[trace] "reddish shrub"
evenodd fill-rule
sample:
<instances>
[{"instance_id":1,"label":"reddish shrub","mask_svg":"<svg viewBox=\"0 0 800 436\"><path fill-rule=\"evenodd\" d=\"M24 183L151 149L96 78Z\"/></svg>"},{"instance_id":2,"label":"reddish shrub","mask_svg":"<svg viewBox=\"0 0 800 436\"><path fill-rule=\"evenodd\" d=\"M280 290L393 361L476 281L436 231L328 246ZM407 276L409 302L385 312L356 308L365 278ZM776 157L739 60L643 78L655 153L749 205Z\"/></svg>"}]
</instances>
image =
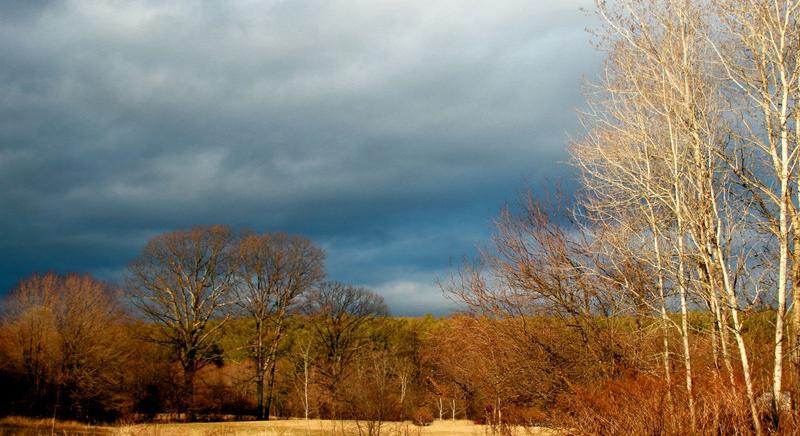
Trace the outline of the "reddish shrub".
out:
<instances>
[{"instance_id":1,"label":"reddish shrub","mask_svg":"<svg viewBox=\"0 0 800 436\"><path fill-rule=\"evenodd\" d=\"M503 421L508 424L531 426L542 424L547 420L547 414L537 407L527 406L529 407L512 405L511 406L505 407L502 412Z\"/></svg>"},{"instance_id":2,"label":"reddish shrub","mask_svg":"<svg viewBox=\"0 0 800 436\"><path fill-rule=\"evenodd\" d=\"M422 426L426 426L431 424L434 419L432 411L426 407L419 407L413 411L412 416L412 420L415 425Z\"/></svg>"},{"instance_id":3,"label":"reddish shrub","mask_svg":"<svg viewBox=\"0 0 800 436\"><path fill-rule=\"evenodd\" d=\"M593 386L577 389L563 419L573 427L588 434L680 434L692 427L686 394L680 385L674 386L669 396L663 379L651 375L641 374L621 376ZM742 386L731 388L730 384L706 374L705 378L698 376L695 386L696 422L696 432L730 434L750 431L752 424ZM682 374L676 373L672 380L681 380Z\"/></svg>"}]
</instances>

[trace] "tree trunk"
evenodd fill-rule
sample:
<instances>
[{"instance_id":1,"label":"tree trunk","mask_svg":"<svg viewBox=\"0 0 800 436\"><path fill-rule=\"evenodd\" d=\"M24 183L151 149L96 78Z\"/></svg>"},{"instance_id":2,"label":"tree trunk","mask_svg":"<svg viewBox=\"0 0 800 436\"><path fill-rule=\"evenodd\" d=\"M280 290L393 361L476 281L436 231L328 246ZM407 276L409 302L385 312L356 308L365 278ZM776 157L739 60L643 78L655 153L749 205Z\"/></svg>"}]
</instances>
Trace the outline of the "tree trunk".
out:
<instances>
[{"instance_id":1,"label":"tree trunk","mask_svg":"<svg viewBox=\"0 0 800 436\"><path fill-rule=\"evenodd\" d=\"M746 346L741 331L741 323L738 316L738 303L731 283L720 247L716 245L716 255L723 277L723 285L726 292L731 317L733 324L733 331L738 347L747 396L754 427L758 435L762 435L761 423L756 405L754 392Z\"/></svg>"},{"instance_id":2,"label":"tree trunk","mask_svg":"<svg viewBox=\"0 0 800 436\"><path fill-rule=\"evenodd\" d=\"M266 405L266 413L265 419L268 420L270 419L271 409L273 398L273 393L274 383L276 364L275 359L273 358L270 365L270 374L268 386L268 393Z\"/></svg>"},{"instance_id":3,"label":"tree trunk","mask_svg":"<svg viewBox=\"0 0 800 436\"><path fill-rule=\"evenodd\" d=\"M652 208L650 214L653 237L654 250L656 258L659 296L660 311L662 332L662 359L665 376L665 380L667 387L667 401L670 408L672 408L672 396L671 369L669 353L669 319L667 314L663 266L658 233L655 229L655 220L652 215Z\"/></svg>"},{"instance_id":4,"label":"tree trunk","mask_svg":"<svg viewBox=\"0 0 800 436\"><path fill-rule=\"evenodd\" d=\"M800 387L800 211L793 207L794 214L793 221L793 245L792 268L793 272L792 277L792 331L790 344L791 348L791 357L795 387ZM800 110L795 109L795 145L800 147ZM800 166L797 166L797 198L798 206L800 206ZM800 90L799 88L794 101L800 100Z\"/></svg>"},{"instance_id":5,"label":"tree trunk","mask_svg":"<svg viewBox=\"0 0 800 436\"><path fill-rule=\"evenodd\" d=\"M789 152L786 119L786 115L788 100L788 91L784 88L781 111L779 118L781 127L780 186L779 239L779 271L777 295L778 305L775 317L775 332L774 355L773 382L772 390L773 396L773 409L774 417L778 420L780 409L779 402L782 395L783 344L784 324L786 305L786 292L788 269L788 249L789 237L788 204L791 200L789 194Z\"/></svg>"},{"instance_id":6,"label":"tree trunk","mask_svg":"<svg viewBox=\"0 0 800 436\"><path fill-rule=\"evenodd\" d=\"M681 180L682 176L679 164L679 154L676 142L678 140L672 136L672 128L670 124L670 131L672 147L673 180L674 210L677 228L677 259L678 263L677 282L680 300L681 320L681 335L683 350L683 357L685 373L685 382L692 429L695 430L696 418L692 380L692 372L688 325L688 313L687 290L684 282L685 276L685 240L684 217L682 208L683 204Z\"/></svg>"},{"instance_id":7,"label":"tree trunk","mask_svg":"<svg viewBox=\"0 0 800 436\"><path fill-rule=\"evenodd\" d=\"M713 232L716 227L713 223L713 217L706 217L703 232L704 241L700 251L702 255L706 278L709 286L708 295L709 308L714 318L712 329L712 341L715 351L715 365L719 371L716 352L717 348L721 352L722 358L728 377L732 389L736 390L735 378L728 345L728 329L727 312L720 308L726 304L720 302L719 296L724 294L723 290L724 286L723 280L719 278L718 266L714 262L714 250L710 247L715 247L717 243ZM709 195L714 195L713 186ZM716 208L716 204L712 199L712 203Z\"/></svg>"},{"instance_id":8,"label":"tree trunk","mask_svg":"<svg viewBox=\"0 0 800 436\"><path fill-rule=\"evenodd\" d=\"M714 323L719 335L719 341L724 365L728 374L731 387L735 389L735 381L732 363L730 357L730 352L728 348L728 329L727 314L720 309L720 303L716 297L716 292L715 295L713 313L715 317Z\"/></svg>"},{"instance_id":9,"label":"tree trunk","mask_svg":"<svg viewBox=\"0 0 800 436\"><path fill-rule=\"evenodd\" d=\"M795 233L794 240L794 247L792 271L792 297L791 320L791 331L789 344L790 348L790 359L792 367L792 375L795 388L800 384L800 260L798 250L800 250L800 233Z\"/></svg>"},{"instance_id":10,"label":"tree trunk","mask_svg":"<svg viewBox=\"0 0 800 436\"><path fill-rule=\"evenodd\" d=\"M272 341L268 358L270 374L268 388L267 401L266 406L265 419L269 420L273 397L274 381L278 348L282 334L283 320L284 314L282 311L277 315L279 316L278 323L275 329L275 334Z\"/></svg>"},{"instance_id":11,"label":"tree trunk","mask_svg":"<svg viewBox=\"0 0 800 436\"><path fill-rule=\"evenodd\" d=\"M257 364L255 381L256 385L257 393L256 392L257 400L257 420L264 420L264 379L263 372L260 368L260 364Z\"/></svg>"},{"instance_id":12,"label":"tree trunk","mask_svg":"<svg viewBox=\"0 0 800 436\"><path fill-rule=\"evenodd\" d=\"M194 395L194 381L197 370L197 363L193 361L190 361L184 364L183 383L183 389L185 398L184 403L185 412L189 414L189 419L191 419L191 415L194 411L195 402Z\"/></svg>"},{"instance_id":13,"label":"tree trunk","mask_svg":"<svg viewBox=\"0 0 800 436\"><path fill-rule=\"evenodd\" d=\"M304 355L304 363L303 361L304 367L304 415L306 421L309 417L309 398L308 391L309 381L308 362L309 358L308 357L308 353L311 349L307 349Z\"/></svg>"},{"instance_id":14,"label":"tree trunk","mask_svg":"<svg viewBox=\"0 0 800 436\"><path fill-rule=\"evenodd\" d=\"M255 376L257 403L257 419L261 420L264 419L264 374L265 370L263 334L263 323L259 317L255 317L256 330L255 357Z\"/></svg>"}]
</instances>

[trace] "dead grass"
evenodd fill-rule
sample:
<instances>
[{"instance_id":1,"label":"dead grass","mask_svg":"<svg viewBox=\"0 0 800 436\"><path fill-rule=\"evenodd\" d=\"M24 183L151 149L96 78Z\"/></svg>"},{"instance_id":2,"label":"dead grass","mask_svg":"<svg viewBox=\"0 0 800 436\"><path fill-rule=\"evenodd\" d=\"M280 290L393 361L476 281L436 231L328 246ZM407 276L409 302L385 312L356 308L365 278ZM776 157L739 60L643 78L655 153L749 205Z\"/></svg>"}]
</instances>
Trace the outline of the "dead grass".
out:
<instances>
[{"instance_id":1,"label":"dead grass","mask_svg":"<svg viewBox=\"0 0 800 436\"><path fill-rule=\"evenodd\" d=\"M159 424L146 424L117 428L117 434L124 435L169 436L185 435L190 436L230 436L266 435L289 436L348 435L369 434L367 421L342 421L289 419L285 420L213 423ZM409 422L386 422L381 425L379 434L390 436L458 436L487 435L494 434L489 426L477 425L467 420L438 421L429 426L419 427ZM555 431L543 428L530 428L519 427L510 429L513 435L557 435Z\"/></svg>"},{"instance_id":2,"label":"dead grass","mask_svg":"<svg viewBox=\"0 0 800 436\"><path fill-rule=\"evenodd\" d=\"M72 421L56 421L54 426L50 419L34 419L22 417L5 417L0 420L0 435L93 435L146 436L236 436L274 435L278 436L365 435L369 434L369 423L365 421L342 421L290 419L286 420L201 423L143 424L116 427L104 426L92 426ZM380 435L395 436L481 436L494 434L489 426L477 425L467 419L455 421L437 421L428 426L420 427L409 422L384 422L380 427ZM543 428L516 427L502 434L525 435L558 435L558 432Z\"/></svg>"},{"instance_id":3,"label":"dead grass","mask_svg":"<svg viewBox=\"0 0 800 436\"><path fill-rule=\"evenodd\" d=\"M111 435L116 433L117 429L113 427L97 426L93 426L73 421L55 421L55 423L50 419L35 419L24 417L10 416L0 418L0 435L49 435L53 434L60 435Z\"/></svg>"}]
</instances>

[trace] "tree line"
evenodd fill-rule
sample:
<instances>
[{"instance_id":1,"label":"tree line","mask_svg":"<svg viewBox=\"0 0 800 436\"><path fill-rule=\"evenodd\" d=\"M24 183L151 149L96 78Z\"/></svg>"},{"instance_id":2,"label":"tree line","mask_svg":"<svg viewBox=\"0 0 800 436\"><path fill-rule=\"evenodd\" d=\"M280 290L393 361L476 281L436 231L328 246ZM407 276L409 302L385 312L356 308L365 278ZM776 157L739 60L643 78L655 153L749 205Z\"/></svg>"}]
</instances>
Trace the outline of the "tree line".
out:
<instances>
[{"instance_id":1,"label":"tree line","mask_svg":"<svg viewBox=\"0 0 800 436\"><path fill-rule=\"evenodd\" d=\"M169 380L172 398L171 405L160 404L153 410L191 413L197 411L196 382L199 372L209 365L223 366L227 357L238 354L250 366L248 380L255 386L255 416L261 418L269 417L277 364L288 322L291 316L301 316L308 321L309 348L314 346L314 356L325 354L324 361L314 360L315 370L325 376L325 385L334 401L330 412L334 416L340 387L356 352L362 349L365 322L389 314L383 299L372 291L337 282L324 281L324 251L303 237L281 234L236 233L226 226L215 225L165 233L152 238L129 268L128 280L123 291L84 275L35 275L22 281L4 301L2 331L5 373L22 388L9 396L11 408L38 415L47 414L84 419L126 409L153 408L144 404L125 405L120 399L133 403L149 396L127 391L146 381L128 366L137 361L143 366L164 364L178 368L160 367L152 375L169 378L177 373L181 381ZM225 350L221 341L236 323L236 344ZM139 353L143 348L155 353L142 362Z\"/></svg>"},{"instance_id":2,"label":"tree line","mask_svg":"<svg viewBox=\"0 0 800 436\"><path fill-rule=\"evenodd\" d=\"M383 421L411 420L422 425L436 419L474 419L482 422L499 411L493 397L487 398L481 359L450 341L469 339L468 317L437 318L392 318L382 297L369 290L325 279L324 251L302 236L273 233L236 232L225 226L213 224L153 236L129 267L126 283L122 287L79 274L36 274L24 279L4 298L0 322L0 383L7 388L0 393L2 414L102 422L141 422L175 420L300 418L353 419L363 421L366 433L377 434ZM542 422L544 414L527 401L517 401L518 420L504 403L506 422Z\"/></svg>"}]
</instances>

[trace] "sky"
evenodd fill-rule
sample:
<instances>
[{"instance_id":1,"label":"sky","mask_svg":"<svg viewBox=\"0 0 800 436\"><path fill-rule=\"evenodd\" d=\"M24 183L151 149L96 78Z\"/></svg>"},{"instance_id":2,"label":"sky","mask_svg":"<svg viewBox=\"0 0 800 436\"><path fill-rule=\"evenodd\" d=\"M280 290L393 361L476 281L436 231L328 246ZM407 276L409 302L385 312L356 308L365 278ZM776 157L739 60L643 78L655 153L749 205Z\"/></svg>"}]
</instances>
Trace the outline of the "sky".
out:
<instances>
[{"instance_id":1,"label":"sky","mask_svg":"<svg viewBox=\"0 0 800 436\"><path fill-rule=\"evenodd\" d=\"M454 0L94 1L0 1L0 295L32 272L86 272L108 281L123 282L127 267L153 235L198 224L227 224L234 228L300 233L326 249L328 278L370 288L384 296L393 315L446 314L458 307L440 291L436 278L446 278L463 256L471 256L489 238L499 209L521 191L559 184L568 190L575 173L568 164L567 141L580 133L576 110L582 106L581 81L597 77L602 57L591 46L592 19L582 8L591 9L591 0Z\"/></svg>"}]
</instances>

